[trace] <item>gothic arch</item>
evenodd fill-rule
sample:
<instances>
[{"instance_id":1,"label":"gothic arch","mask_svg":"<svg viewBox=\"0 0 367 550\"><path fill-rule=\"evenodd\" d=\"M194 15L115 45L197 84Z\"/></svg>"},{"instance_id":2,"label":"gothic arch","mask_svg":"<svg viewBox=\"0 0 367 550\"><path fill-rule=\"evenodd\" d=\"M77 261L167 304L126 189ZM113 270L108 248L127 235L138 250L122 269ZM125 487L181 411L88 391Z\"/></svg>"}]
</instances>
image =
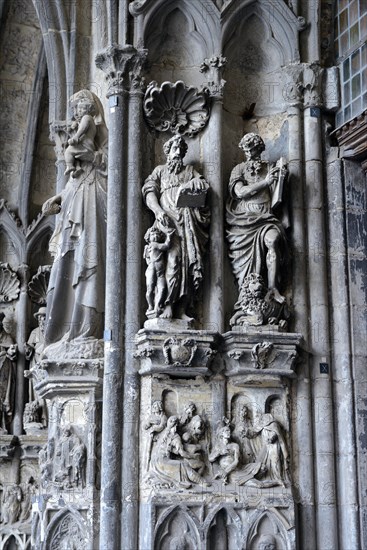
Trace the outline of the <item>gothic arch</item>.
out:
<instances>
[{"instance_id":1,"label":"gothic arch","mask_svg":"<svg viewBox=\"0 0 367 550\"><path fill-rule=\"evenodd\" d=\"M162 34L167 18L176 10L180 11L187 21L188 35L195 45L200 48L201 62L204 58L216 54L219 47L220 41L219 13L213 3L213 10L208 10L208 2L204 3L199 1L192 2L189 0L161 0L155 4L150 11L146 13L144 20L144 44L152 50L149 55L154 55L154 47L155 43ZM150 41L146 39L152 29L156 29L153 33Z\"/></svg>"},{"instance_id":2,"label":"gothic arch","mask_svg":"<svg viewBox=\"0 0 367 550\"><path fill-rule=\"evenodd\" d=\"M255 545L262 534L261 530L264 525L266 529L266 534L273 535L278 543L277 547L287 550L291 549L291 543L289 535L287 533L291 530L291 526L284 516L276 509L272 508L273 509L262 511L255 511L252 517L252 524L248 532L245 548L252 550L258 548Z\"/></svg>"},{"instance_id":3,"label":"gothic arch","mask_svg":"<svg viewBox=\"0 0 367 550\"><path fill-rule=\"evenodd\" d=\"M57 540L68 537L68 531L71 527L76 538L79 538L80 543L79 550L86 550L86 538L82 535L88 532L86 524L80 513L72 506L68 506L57 512L50 523L45 536L44 547L50 550L56 550L57 546Z\"/></svg>"},{"instance_id":4,"label":"gothic arch","mask_svg":"<svg viewBox=\"0 0 367 550\"><path fill-rule=\"evenodd\" d=\"M179 531L180 535L180 540L184 539L187 545L187 549L194 550L200 547L200 540L199 531L200 529L199 522L194 513L185 506L178 506L174 505L166 510L158 521L155 529L154 538L154 550L169 550L173 541L169 536L170 534L170 529L173 523L179 523L180 527Z\"/></svg>"},{"instance_id":5,"label":"gothic arch","mask_svg":"<svg viewBox=\"0 0 367 550\"><path fill-rule=\"evenodd\" d=\"M243 29L250 17L254 14L262 20L267 30L267 39L272 38L272 45L282 52L282 65L286 63L299 61L298 33L300 28L300 23L298 19L292 11L283 0L276 2L268 2L265 0L251 1L246 0L233 4L233 8L228 10L224 16L223 24L222 45L223 52L227 51L234 33L238 27L238 21L241 21L241 30ZM239 32L239 36L243 36L243 32Z\"/></svg>"},{"instance_id":6,"label":"gothic arch","mask_svg":"<svg viewBox=\"0 0 367 550\"><path fill-rule=\"evenodd\" d=\"M236 541L236 547L240 548L240 541L242 537L242 522L240 517L235 510L231 507L226 507L220 504L212 510L208 515L204 523L203 527L203 531L204 539L206 542L206 546L207 550L212 550L213 545L211 540L210 533L211 529L215 526L221 515L226 522L227 527L232 524L234 528Z\"/></svg>"}]
</instances>

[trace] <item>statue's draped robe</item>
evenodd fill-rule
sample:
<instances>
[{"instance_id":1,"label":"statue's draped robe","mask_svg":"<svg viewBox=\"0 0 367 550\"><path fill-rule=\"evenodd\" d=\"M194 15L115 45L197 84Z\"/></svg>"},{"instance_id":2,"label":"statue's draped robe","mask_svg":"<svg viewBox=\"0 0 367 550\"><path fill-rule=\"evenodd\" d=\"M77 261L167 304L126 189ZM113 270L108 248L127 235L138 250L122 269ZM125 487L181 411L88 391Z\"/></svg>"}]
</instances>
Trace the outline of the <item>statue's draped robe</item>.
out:
<instances>
[{"instance_id":1,"label":"statue's draped robe","mask_svg":"<svg viewBox=\"0 0 367 550\"><path fill-rule=\"evenodd\" d=\"M280 237L280 248L283 259L287 249L285 232L281 223L271 211L271 199L267 202L258 202L251 198L239 198L236 193L235 187L238 182L249 184L245 162L236 166L232 171L229 184L229 198L227 203L226 216L228 226L227 235L229 246L229 253L234 273L240 287L246 277L252 273L256 273L266 278L267 273L266 266L266 260L267 248L265 244L265 235L271 229L277 230Z\"/></svg>"},{"instance_id":2,"label":"statue's draped robe","mask_svg":"<svg viewBox=\"0 0 367 550\"><path fill-rule=\"evenodd\" d=\"M84 164L84 173L75 179L71 177L62 193L61 211L58 216L55 230L50 242L50 251L55 256L51 272L47 298L47 316L45 334L45 345L60 341L61 339L70 341L78 337L90 337L101 338L103 331L103 318L105 294L106 210L106 179L96 171L92 164Z\"/></svg>"},{"instance_id":3,"label":"statue's draped robe","mask_svg":"<svg viewBox=\"0 0 367 550\"><path fill-rule=\"evenodd\" d=\"M210 216L209 209L205 207L176 207L180 188L195 178L200 179L205 182L204 178L190 165L184 166L181 172L177 174L171 173L166 165L162 165L155 168L151 175L147 178L142 189L144 200L150 192L155 194L161 207L171 219L176 230L167 254L167 262L165 275L167 284L166 304L174 304L181 298L190 294L198 289L203 277L203 255L208 236L206 229L209 223ZM164 226L159 228L164 231Z\"/></svg>"}]
</instances>

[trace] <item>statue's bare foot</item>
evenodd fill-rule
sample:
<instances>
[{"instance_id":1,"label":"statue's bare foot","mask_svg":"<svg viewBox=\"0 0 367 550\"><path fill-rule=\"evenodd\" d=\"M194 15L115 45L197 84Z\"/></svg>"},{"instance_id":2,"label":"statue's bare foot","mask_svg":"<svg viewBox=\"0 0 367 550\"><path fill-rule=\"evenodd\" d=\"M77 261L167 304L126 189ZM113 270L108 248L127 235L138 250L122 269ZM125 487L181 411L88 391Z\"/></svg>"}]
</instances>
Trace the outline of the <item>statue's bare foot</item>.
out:
<instances>
[{"instance_id":1,"label":"statue's bare foot","mask_svg":"<svg viewBox=\"0 0 367 550\"><path fill-rule=\"evenodd\" d=\"M160 318L167 319L172 319L173 314L172 312L172 308L170 305L166 305L162 313L161 312Z\"/></svg>"},{"instance_id":2,"label":"statue's bare foot","mask_svg":"<svg viewBox=\"0 0 367 550\"><path fill-rule=\"evenodd\" d=\"M285 301L285 297L281 295L277 288L274 287L274 288L269 289L269 290L265 298L265 300L271 301L272 300L273 300L281 304L283 304Z\"/></svg>"},{"instance_id":3,"label":"statue's bare foot","mask_svg":"<svg viewBox=\"0 0 367 550\"><path fill-rule=\"evenodd\" d=\"M154 309L151 307L149 307L146 312L146 316L147 316L151 315L155 313Z\"/></svg>"},{"instance_id":4,"label":"statue's bare foot","mask_svg":"<svg viewBox=\"0 0 367 550\"><path fill-rule=\"evenodd\" d=\"M185 321L189 321L189 322L193 320L193 318L188 316L184 311L179 317L180 319Z\"/></svg>"}]
</instances>

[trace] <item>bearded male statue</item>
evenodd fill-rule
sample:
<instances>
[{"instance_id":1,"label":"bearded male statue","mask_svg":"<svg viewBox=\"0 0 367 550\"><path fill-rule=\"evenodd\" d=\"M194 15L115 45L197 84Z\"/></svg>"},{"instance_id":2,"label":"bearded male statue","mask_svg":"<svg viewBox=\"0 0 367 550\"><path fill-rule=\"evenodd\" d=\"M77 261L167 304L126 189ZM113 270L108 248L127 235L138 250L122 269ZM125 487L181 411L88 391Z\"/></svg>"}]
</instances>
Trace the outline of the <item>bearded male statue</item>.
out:
<instances>
[{"instance_id":1,"label":"bearded male statue","mask_svg":"<svg viewBox=\"0 0 367 550\"><path fill-rule=\"evenodd\" d=\"M203 277L204 264L203 257L208 237L207 229L209 224L210 216L209 210L205 205L206 196L209 186L203 177L196 171L192 165L184 165L183 161L188 147L186 142L180 135L176 135L164 144L164 152L167 158L166 164L157 166L145 182L142 191L147 207L155 214L155 221L152 227L165 235L170 235L166 249L161 251L160 258L161 270L165 279L165 285L160 285L160 290L164 286L164 296L159 301L159 306L148 310L148 318L179 319L188 322L192 321L191 310L195 294L199 288ZM151 289L157 282L149 279L147 273L147 286Z\"/></svg>"}]
</instances>

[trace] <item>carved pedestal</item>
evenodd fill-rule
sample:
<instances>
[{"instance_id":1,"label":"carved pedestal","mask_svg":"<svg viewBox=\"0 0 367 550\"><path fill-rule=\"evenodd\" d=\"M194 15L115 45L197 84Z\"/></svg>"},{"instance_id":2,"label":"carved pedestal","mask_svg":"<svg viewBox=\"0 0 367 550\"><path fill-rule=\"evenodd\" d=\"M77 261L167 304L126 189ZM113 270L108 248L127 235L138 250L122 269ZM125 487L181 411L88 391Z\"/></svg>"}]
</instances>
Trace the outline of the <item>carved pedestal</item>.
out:
<instances>
[{"instance_id":1,"label":"carved pedestal","mask_svg":"<svg viewBox=\"0 0 367 550\"><path fill-rule=\"evenodd\" d=\"M301 338L298 334L282 333L267 326L247 332L232 331L223 335L194 331L171 334L143 329L138 333L136 357L140 359L141 389L140 435L140 512L141 516L140 548L179 549L184 542L185 548L195 549L220 548L262 548L272 544L272 548L290 550L296 548L295 507L291 477L292 453L290 435L291 385L295 376L293 371Z\"/></svg>"},{"instance_id":2,"label":"carved pedestal","mask_svg":"<svg viewBox=\"0 0 367 550\"><path fill-rule=\"evenodd\" d=\"M99 502L100 474L101 396L103 359L76 359L57 362L44 360L33 369L32 374L35 379L35 388L41 398L47 399L49 418L48 441L39 453L40 483L39 495L33 505L33 516L32 543L39 549L64 548L93 549L98 547Z\"/></svg>"}]
</instances>

